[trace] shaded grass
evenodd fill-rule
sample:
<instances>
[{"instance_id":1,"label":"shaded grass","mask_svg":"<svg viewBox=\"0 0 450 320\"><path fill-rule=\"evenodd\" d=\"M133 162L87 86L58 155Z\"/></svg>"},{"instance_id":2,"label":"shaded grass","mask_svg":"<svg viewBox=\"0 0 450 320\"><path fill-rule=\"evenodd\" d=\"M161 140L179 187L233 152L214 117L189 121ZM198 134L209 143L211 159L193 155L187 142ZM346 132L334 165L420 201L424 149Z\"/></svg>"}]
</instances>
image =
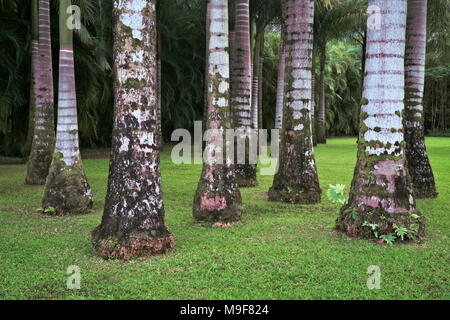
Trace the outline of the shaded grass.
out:
<instances>
[{"instance_id":1,"label":"shaded grass","mask_svg":"<svg viewBox=\"0 0 450 320\"><path fill-rule=\"evenodd\" d=\"M315 151L321 186L323 190L322 203L308 206L268 202L266 193L274 177L260 175L258 188L242 189L244 209L243 223L227 229L205 227L194 222L192 216L192 201L201 170L199 165L174 165L170 160L170 147L166 147L161 156L166 223L175 236L176 248L164 256L127 262L117 261L105 261L95 255L90 244L90 231L100 223L106 190L109 160L105 159L88 159L84 161L87 176L93 190L95 202L92 214L86 216L64 217L49 217L38 215L35 211L40 205L43 188L24 185L26 165L0 165L0 299L7 299L443 299L449 299L449 232L450 138L428 138L427 144L440 195L437 200L418 200L418 206L427 218L426 240L420 244L388 246L348 238L332 229L339 210L325 196L329 184L343 183L349 188L356 159L356 138L330 139L328 144L319 146ZM81 289L72 291L66 288L67 269L71 264L81 267ZM381 290L369 290L366 285L369 276L366 271L369 265L378 265L381 270Z\"/></svg>"}]
</instances>

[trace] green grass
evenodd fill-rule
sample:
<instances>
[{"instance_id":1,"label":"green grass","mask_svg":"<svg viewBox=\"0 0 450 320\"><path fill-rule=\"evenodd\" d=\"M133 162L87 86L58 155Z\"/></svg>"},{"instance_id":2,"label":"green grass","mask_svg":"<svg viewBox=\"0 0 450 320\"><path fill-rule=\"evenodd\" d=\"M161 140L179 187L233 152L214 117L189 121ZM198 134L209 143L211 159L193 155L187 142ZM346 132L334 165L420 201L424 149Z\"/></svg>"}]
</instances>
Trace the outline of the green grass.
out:
<instances>
[{"instance_id":1,"label":"green grass","mask_svg":"<svg viewBox=\"0 0 450 320\"><path fill-rule=\"evenodd\" d=\"M338 208L326 199L328 184L350 184L356 159L355 138L333 139L316 149L316 158L323 195L321 204L310 206L266 202L266 193L272 182L271 176L259 176L259 188L242 189L244 208L243 223L228 229L204 227L194 222L192 216L193 197L202 166L187 165L177 166L170 162L170 147L166 148L161 157L166 223L175 236L176 248L164 256L130 261L105 261L94 254L90 242L90 231L100 223L107 183L108 159L90 159L83 161L95 198L93 213L87 216L65 217L48 217L35 213L40 204L43 187L26 186L24 182L26 171L25 165L0 166L0 299L341 299L449 299L449 232L450 138L428 138L427 144L440 195L437 200L419 200L417 204L428 220L425 242L390 246L359 240L351 239L334 231L333 226L338 213ZM81 290L66 289L67 269L71 264L81 267ZM366 285L369 276L366 272L369 265L378 265L381 270L381 290L369 290Z\"/></svg>"}]
</instances>

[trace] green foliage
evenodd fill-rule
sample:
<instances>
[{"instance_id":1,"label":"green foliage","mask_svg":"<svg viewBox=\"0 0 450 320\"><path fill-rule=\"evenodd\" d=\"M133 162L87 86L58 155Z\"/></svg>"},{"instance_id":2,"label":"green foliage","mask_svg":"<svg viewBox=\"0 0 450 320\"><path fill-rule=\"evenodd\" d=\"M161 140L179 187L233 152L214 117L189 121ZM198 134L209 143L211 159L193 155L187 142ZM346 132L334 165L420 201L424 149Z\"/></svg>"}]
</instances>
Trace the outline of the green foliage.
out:
<instances>
[{"instance_id":1,"label":"green foliage","mask_svg":"<svg viewBox=\"0 0 450 320\"><path fill-rule=\"evenodd\" d=\"M328 191L327 190L327 195L330 201L344 205L346 202L346 197L344 192L345 188L345 185L339 184L335 185L330 185Z\"/></svg>"},{"instance_id":2,"label":"green foliage","mask_svg":"<svg viewBox=\"0 0 450 320\"><path fill-rule=\"evenodd\" d=\"M390 233L388 234L382 235L381 234L380 239L387 244L392 245L393 245L393 244L397 238L394 234Z\"/></svg>"}]
</instances>

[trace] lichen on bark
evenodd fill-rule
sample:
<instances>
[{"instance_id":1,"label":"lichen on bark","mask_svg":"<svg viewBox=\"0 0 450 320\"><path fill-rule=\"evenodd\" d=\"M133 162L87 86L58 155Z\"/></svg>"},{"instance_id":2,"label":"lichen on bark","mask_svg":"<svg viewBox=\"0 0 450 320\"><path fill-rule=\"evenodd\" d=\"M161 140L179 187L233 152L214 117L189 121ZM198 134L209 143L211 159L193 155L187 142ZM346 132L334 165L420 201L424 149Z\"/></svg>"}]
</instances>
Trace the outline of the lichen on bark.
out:
<instances>
[{"instance_id":1,"label":"lichen on bark","mask_svg":"<svg viewBox=\"0 0 450 320\"><path fill-rule=\"evenodd\" d=\"M207 100L208 106L207 127L212 133L207 141L203 167L201 175L194 198L193 215L196 220L212 223L227 223L241 221L242 203L240 191L236 178L234 162L228 157L227 148L228 144L224 145L226 129L230 128L230 115L229 64L228 41L228 0L209 0L210 17L209 30L210 35L207 45L209 49L208 70L208 87Z\"/></svg>"},{"instance_id":2,"label":"lichen on bark","mask_svg":"<svg viewBox=\"0 0 450 320\"><path fill-rule=\"evenodd\" d=\"M107 196L101 224L92 233L92 241L94 248L103 258L128 259L139 256L150 256L164 253L168 249L174 247L174 237L165 225L165 212L162 196L158 146L156 137L158 131L157 108L157 96L156 23L155 0L140 1L134 0L114 0L114 60L116 77L114 89L115 95L115 114Z\"/></svg>"},{"instance_id":3,"label":"lichen on bark","mask_svg":"<svg viewBox=\"0 0 450 320\"><path fill-rule=\"evenodd\" d=\"M32 185L44 185L48 174L55 146L54 109L54 100L51 45L50 24L50 15L49 0L39 0L39 26L38 30L39 34L39 40L38 49L39 55L37 63L37 67L34 75L35 79L35 91L34 95L35 99L34 120L33 136L30 154L27 169L26 183Z\"/></svg>"},{"instance_id":4,"label":"lichen on bark","mask_svg":"<svg viewBox=\"0 0 450 320\"><path fill-rule=\"evenodd\" d=\"M312 46L312 29L314 10L314 1L287 0L286 4L285 61L285 93L283 113L279 166L278 172L274 178L273 184L268 193L270 201L280 201L304 204L320 203L321 191L318 178L313 149L311 115Z\"/></svg>"},{"instance_id":5,"label":"lichen on bark","mask_svg":"<svg viewBox=\"0 0 450 320\"><path fill-rule=\"evenodd\" d=\"M380 239L383 235L395 234L395 226L407 228L410 232L407 237L419 239L423 237L425 225L425 218L417 209L406 162L402 118L404 106L404 69L403 60L405 49L406 0L391 1L383 0L370 0L369 5L381 7L382 21L380 29L369 29L367 37L367 53L366 68L358 145L357 161L351 186L348 203L342 207L340 216L337 220L337 228L351 237Z\"/></svg>"},{"instance_id":6,"label":"lichen on bark","mask_svg":"<svg viewBox=\"0 0 450 320\"><path fill-rule=\"evenodd\" d=\"M405 151L408 164L408 169L411 177L416 198L435 198L438 194L436 189L434 177L426 149L424 131L424 118L423 99L425 74L426 36L427 14L427 0L409 0L408 7L406 37L405 72L405 103L404 122L406 147Z\"/></svg>"}]
</instances>

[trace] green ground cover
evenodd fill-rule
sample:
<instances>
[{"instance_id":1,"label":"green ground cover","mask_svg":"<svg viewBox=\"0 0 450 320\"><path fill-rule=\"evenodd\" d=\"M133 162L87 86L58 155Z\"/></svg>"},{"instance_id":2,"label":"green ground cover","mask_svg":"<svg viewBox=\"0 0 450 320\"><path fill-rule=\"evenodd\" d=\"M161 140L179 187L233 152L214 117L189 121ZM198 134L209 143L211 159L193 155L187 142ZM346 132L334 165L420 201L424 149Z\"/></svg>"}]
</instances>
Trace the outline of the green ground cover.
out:
<instances>
[{"instance_id":1,"label":"green ground cover","mask_svg":"<svg viewBox=\"0 0 450 320\"><path fill-rule=\"evenodd\" d=\"M25 186L26 165L0 165L0 299L450 299L449 273L450 195L450 138L428 138L427 145L440 196L434 200L418 200L418 206L428 219L425 242L390 246L349 238L336 232L333 228L339 209L325 197L329 184L343 183L349 188L356 159L356 138L333 139L315 149L320 181L323 192L321 205L305 206L268 202L266 194L272 182L272 176L259 176L259 186L251 189L242 189L244 212L242 223L228 228L207 227L194 222L192 216L193 197L201 170L199 165L174 165L170 159L170 147L166 147L161 156L166 223L175 236L176 248L164 256L130 261L105 261L94 254L90 241L90 231L100 223L107 186L108 159L86 159L84 163L87 176L93 190L95 202L92 214L86 216L64 217L51 217L38 214L43 187ZM66 286L67 268L75 264L81 268L81 290L68 290ZM369 265L379 265L381 272L381 289L369 290L366 285L369 276L366 272Z\"/></svg>"}]
</instances>

